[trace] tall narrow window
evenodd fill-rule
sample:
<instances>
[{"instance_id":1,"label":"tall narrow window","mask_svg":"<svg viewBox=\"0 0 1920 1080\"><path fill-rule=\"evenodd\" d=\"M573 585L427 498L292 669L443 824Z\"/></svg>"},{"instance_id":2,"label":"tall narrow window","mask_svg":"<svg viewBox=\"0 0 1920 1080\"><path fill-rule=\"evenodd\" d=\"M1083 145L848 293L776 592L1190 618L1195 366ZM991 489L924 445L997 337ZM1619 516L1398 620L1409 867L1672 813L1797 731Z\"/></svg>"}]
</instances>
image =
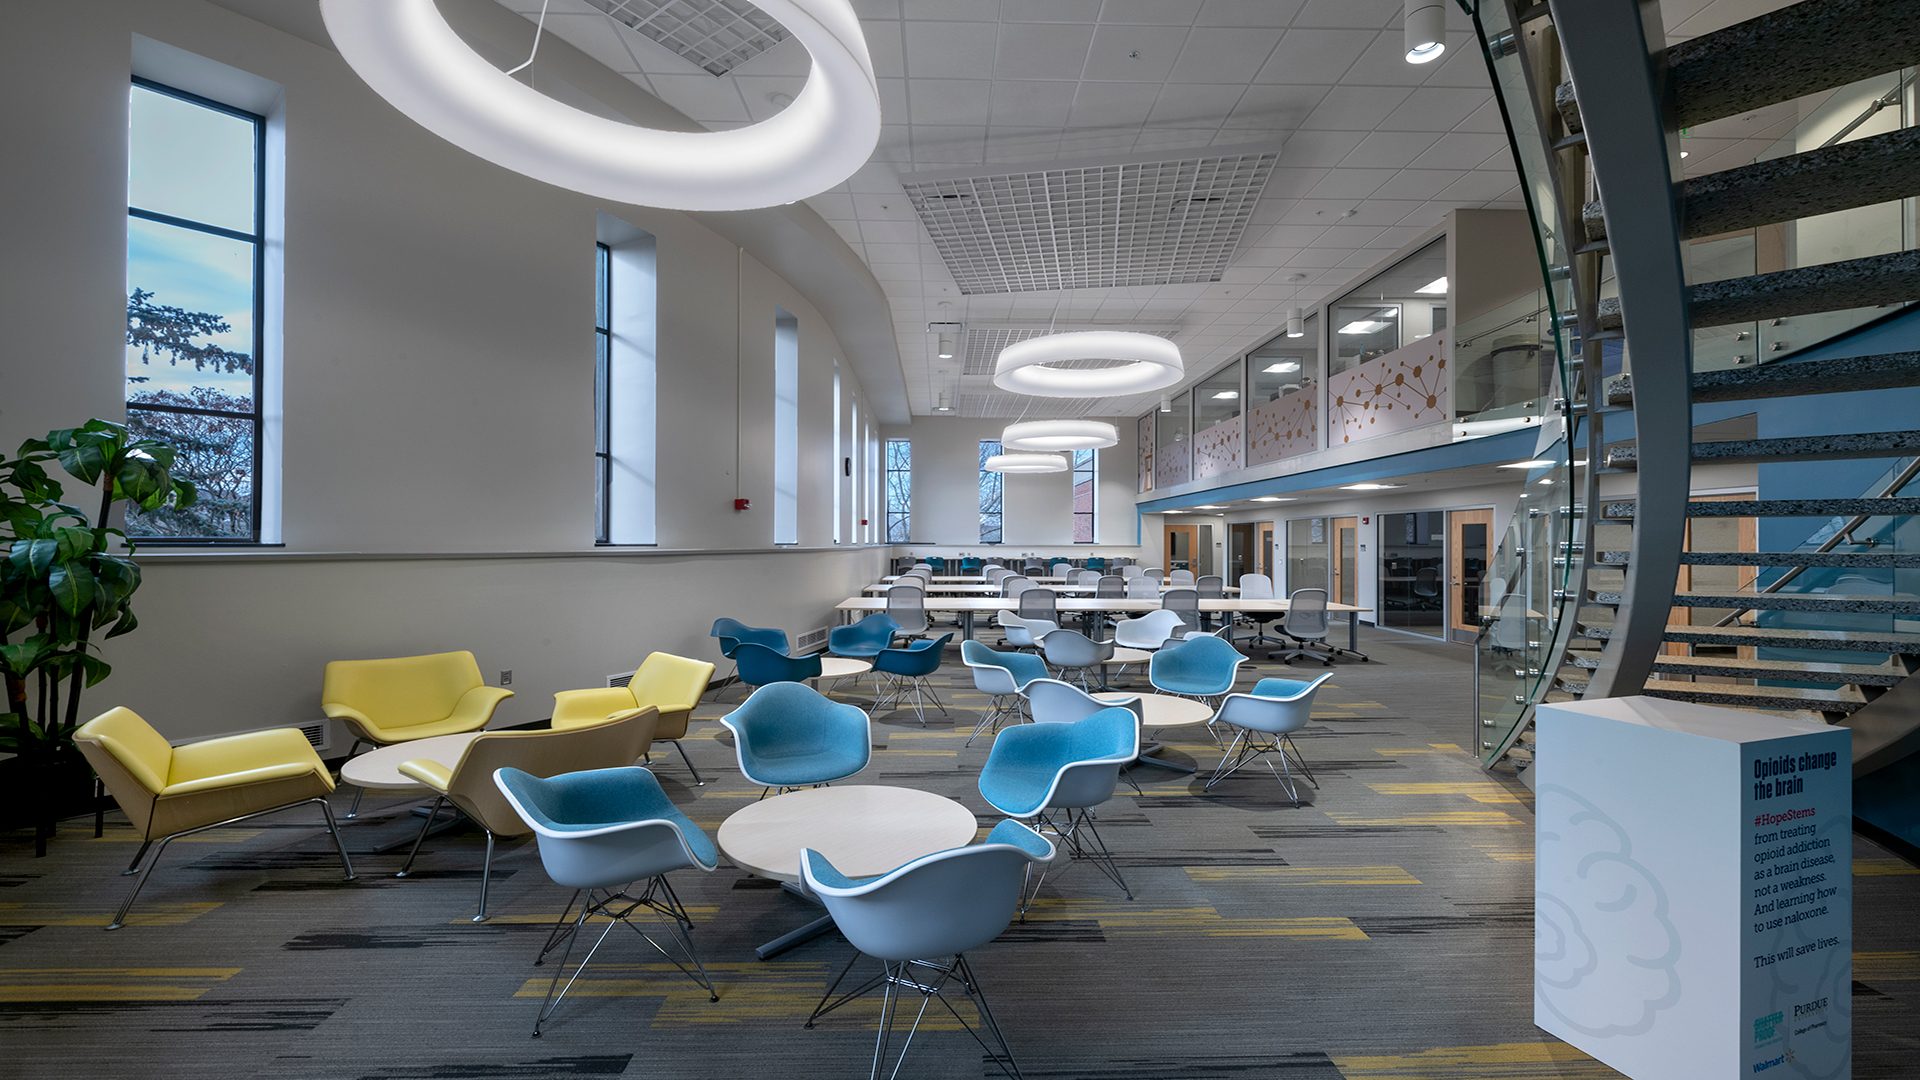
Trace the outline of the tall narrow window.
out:
<instances>
[{"instance_id":1,"label":"tall narrow window","mask_svg":"<svg viewBox=\"0 0 1920 1080\"><path fill-rule=\"evenodd\" d=\"M979 538L982 543L996 544L1002 542L1003 530L1003 474L985 468L989 458L1003 452L999 440L982 440L979 444L979 505L978 510Z\"/></svg>"},{"instance_id":2,"label":"tall narrow window","mask_svg":"<svg viewBox=\"0 0 1920 1080\"><path fill-rule=\"evenodd\" d=\"M136 77L130 88L126 342L126 416L132 435L164 441L177 451L173 473L196 484L200 498L189 508L128 513L127 532L145 539L253 543L261 539L264 268L265 118Z\"/></svg>"},{"instance_id":3,"label":"tall narrow window","mask_svg":"<svg viewBox=\"0 0 1920 1080\"><path fill-rule=\"evenodd\" d=\"M844 460L848 463L848 475L845 480L848 493L848 532L851 542L860 544L864 539L860 522L863 517L861 501L861 478L864 474L860 428L858 400L854 398L849 402L848 444ZM842 482L840 477L835 477L836 488Z\"/></svg>"},{"instance_id":4,"label":"tall narrow window","mask_svg":"<svg viewBox=\"0 0 1920 1080\"><path fill-rule=\"evenodd\" d=\"M1083 449L1074 451L1072 455L1073 497L1073 539L1075 543L1095 543L1097 538L1097 449Z\"/></svg>"},{"instance_id":5,"label":"tall narrow window","mask_svg":"<svg viewBox=\"0 0 1920 1080\"><path fill-rule=\"evenodd\" d=\"M840 369L837 358L834 363L832 388L833 396L832 429L833 427L831 470L830 482L832 486L832 543L841 543L843 528L843 510L842 487L845 481L843 474L843 436Z\"/></svg>"},{"instance_id":6,"label":"tall narrow window","mask_svg":"<svg viewBox=\"0 0 1920 1080\"><path fill-rule=\"evenodd\" d=\"M599 217L596 250L596 316L595 447L597 480L595 537L601 544L648 545L657 543L657 246L653 235L604 214Z\"/></svg>"},{"instance_id":7,"label":"tall narrow window","mask_svg":"<svg viewBox=\"0 0 1920 1080\"><path fill-rule=\"evenodd\" d=\"M783 309L776 308L774 342L774 544L797 544L799 540L798 511L798 456L799 329L797 318Z\"/></svg>"},{"instance_id":8,"label":"tall narrow window","mask_svg":"<svg viewBox=\"0 0 1920 1080\"><path fill-rule=\"evenodd\" d=\"M888 439L885 443L885 542L890 543L905 543L909 541L911 529L912 476L912 445L908 439Z\"/></svg>"}]
</instances>

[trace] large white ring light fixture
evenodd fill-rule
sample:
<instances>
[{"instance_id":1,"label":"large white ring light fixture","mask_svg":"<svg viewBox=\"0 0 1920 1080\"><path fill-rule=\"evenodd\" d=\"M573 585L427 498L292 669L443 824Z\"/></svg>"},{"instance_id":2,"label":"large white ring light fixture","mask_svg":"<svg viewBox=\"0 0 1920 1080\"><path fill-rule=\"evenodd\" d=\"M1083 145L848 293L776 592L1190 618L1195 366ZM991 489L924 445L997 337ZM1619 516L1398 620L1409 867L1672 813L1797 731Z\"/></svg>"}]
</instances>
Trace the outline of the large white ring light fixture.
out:
<instances>
[{"instance_id":1,"label":"large white ring light fixture","mask_svg":"<svg viewBox=\"0 0 1920 1080\"><path fill-rule=\"evenodd\" d=\"M987 471L1010 474L1065 472L1069 467L1067 460L1059 454L1037 453L1011 453L990 456L983 466Z\"/></svg>"},{"instance_id":2,"label":"large white ring light fixture","mask_svg":"<svg viewBox=\"0 0 1920 1080\"><path fill-rule=\"evenodd\" d=\"M998 355L993 382L1001 389L1036 396L1059 397L1090 397L1128 395L1155 391L1178 384L1185 374L1180 349L1169 339L1149 334L1120 331L1077 331L1033 338L1011 345ZM1050 366L1059 363L1087 359L1126 360L1126 364L1096 369L1070 369Z\"/></svg>"},{"instance_id":3,"label":"large white ring light fixture","mask_svg":"<svg viewBox=\"0 0 1920 1080\"><path fill-rule=\"evenodd\" d=\"M879 137L881 113L872 64L857 17L847 0L756 0L756 5L802 43L812 57L811 75L793 103L766 121L721 132L682 132L646 128L593 115L534 90L483 59L454 32L431 0L319 0L326 27L343 58L373 90L413 120L451 143L504 168L583 194L647 206L693 211L743 211L798 201L840 184L869 159Z\"/></svg>"},{"instance_id":4,"label":"large white ring light fixture","mask_svg":"<svg viewBox=\"0 0 1920 1080\"><path fill-rule=\"evenodd\" d=\"M1006 427L1000 441L1005 449L1019 451L1072 451L1113 447L1119 442L1118 433L1114 425L1099 421L1081 420L1040 420L1014 423Z\"/></svg>"}]
</instances>

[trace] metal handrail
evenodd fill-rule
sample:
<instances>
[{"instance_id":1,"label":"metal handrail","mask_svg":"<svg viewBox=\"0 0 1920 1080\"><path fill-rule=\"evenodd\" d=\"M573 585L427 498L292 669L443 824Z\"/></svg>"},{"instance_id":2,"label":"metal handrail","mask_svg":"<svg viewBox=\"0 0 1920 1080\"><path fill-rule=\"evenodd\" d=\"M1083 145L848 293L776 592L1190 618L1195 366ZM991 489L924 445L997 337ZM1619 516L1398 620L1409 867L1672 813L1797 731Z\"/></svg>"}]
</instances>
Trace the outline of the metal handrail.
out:
<instances>
[{"instance_id":1,"label":"metal handrail","mask_svg":"<svg viewBox=\"0 0 1920 1080\"><path fill-rule=\"evenodd\" d=\"M1852 543L1852 532L1872 518L1881 515L1862 514L1854 516L1832 536L1817 547L1810 554L1828 553L1844 543ZM1920 474L1920 457L1916 457L1879 491L1868 498L1891 498ZM1756 595L1776 593L1810 568L1804 564L1793 566L1779 577L1756 591ZM1744 615L1754 609L1750 606L1734 609L1711 625L1716 628L1733 625Z\"/></svg>"}]
</instances>

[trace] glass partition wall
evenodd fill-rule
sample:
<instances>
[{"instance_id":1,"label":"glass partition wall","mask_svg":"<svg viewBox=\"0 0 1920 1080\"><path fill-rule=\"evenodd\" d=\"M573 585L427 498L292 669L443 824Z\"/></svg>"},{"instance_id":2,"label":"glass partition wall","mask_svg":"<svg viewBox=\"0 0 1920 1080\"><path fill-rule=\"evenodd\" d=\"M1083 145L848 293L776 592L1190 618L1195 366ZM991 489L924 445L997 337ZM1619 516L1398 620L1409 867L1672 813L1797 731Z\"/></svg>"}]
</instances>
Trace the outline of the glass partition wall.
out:
<instances>
[{"instance_id":1,"label":"glass partition wall","mask_svg":"<svg viewBox=\"0 0 1920 1080\"><path fill-rule=\"evenodd\" d=\"M1442 637L1446 621L1446 579L1445 513L1436 511L1391 513L1380 515L1379 545L1380 561L1378 584L1380 626Z\"/></svg>"},{"instance_id":2,"label":"glass partition wall","mask_svg":"<svg viewBox=\"0 0 1920 1080\"><path fill-rule=\"evenodd\" d=\"M1242 382L1244 363L1237 360L1214 372L1200 383L1194 390L1193 475L1196 479L1223 474L1243 467Z\"/></svg>"},{"instance_id":3,"label":"glass partition wall","mask_svg":"<svg viewBox=\"0 0 1920 1080\"><path fill-rule=\"evenodd\" d=\"M1154 487L1162 488L1186 482L1192 478L1192 467L1190 435L1192 393L1184 392L1171 398L1171 408L1161 410L1156 416L1154 424L1155 450L1153 466Z\"/></svg>"},{"instance_id":4,"label":"glass partition wall","mask_svg":"<svg viewBox=\"0 0 1920 1080\"><path fill-rule=\"evenodd\" d=\"M1247 465L1265 464L1320 448L1318 392L1322 379L1322 333L1317 315L1303 320L1298 337L1283 332L1250 352L1246 362L1248 389L1245 412Z\"/></svg>"}]
</instances>

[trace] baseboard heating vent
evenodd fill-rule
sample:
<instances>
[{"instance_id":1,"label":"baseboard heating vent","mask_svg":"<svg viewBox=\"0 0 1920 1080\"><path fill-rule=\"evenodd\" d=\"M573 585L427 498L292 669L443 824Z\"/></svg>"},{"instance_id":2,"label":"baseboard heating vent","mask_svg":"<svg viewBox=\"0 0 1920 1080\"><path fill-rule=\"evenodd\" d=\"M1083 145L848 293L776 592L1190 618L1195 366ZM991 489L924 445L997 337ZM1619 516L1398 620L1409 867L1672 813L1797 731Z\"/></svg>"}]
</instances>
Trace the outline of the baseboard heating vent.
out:
<instances>
[{"instance_id":1,"label":"baseboard heating vent","mask_svg":"<svg viewBox=\"0 0 1920 1080\"><path fill-rule=\"evenodd\" d=\"M795 654L802 654L824 648L828 640L829 630L826 626L802 632L795 643Z\"/></svg>"},{"instance_id":2,"label":"baseboard heating vent","mask_svg":"<svg viewBox=\"0 0 1920 1080\"><path fill-rule=\"evenodd\" d=\"M329 750L331 745L331 722L326 719L309 724L303 725L299 729L313 748L318 752L323 752Z\"/></svg>"},{"instance_id":3,"label":"baseboard heating vent","mask_svg":"<svg viewBox=\"0 0 1920 1080\"><path fill-rule=\"evenodd\" d=\"M628 672L612 675L607 678L607 687L627 687L631 682L637 671L628 671Z\"/></svg>"}]
</instances>

